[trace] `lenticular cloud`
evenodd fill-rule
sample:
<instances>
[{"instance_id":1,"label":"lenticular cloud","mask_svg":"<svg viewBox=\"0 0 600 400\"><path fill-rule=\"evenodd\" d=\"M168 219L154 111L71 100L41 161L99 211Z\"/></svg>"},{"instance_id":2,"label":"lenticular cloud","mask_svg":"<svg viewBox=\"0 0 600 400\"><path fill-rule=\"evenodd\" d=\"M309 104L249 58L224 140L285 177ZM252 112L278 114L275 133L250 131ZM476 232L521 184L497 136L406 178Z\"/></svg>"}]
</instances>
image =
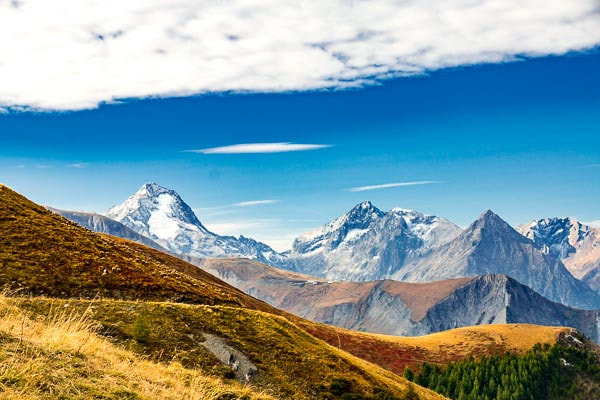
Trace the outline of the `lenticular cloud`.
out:
<instances>
[{"instance_id":1,"label":"lenticular cloud","mask_svg":"<svg viewBox=\"0 0 600 400\"><path fill-rule=\"evenodd\" d=\"M417 1L319 0L295 1L267 0L179 1L135 0L78 1L14 0L0 3L0 107L60 110L91 108L101 103L141 97L185 96L199 93L241 91L275 92L368 85L378 80L448 67L490 62L503 62L519 58L578 51L600 44L600 13L598 0L421 0Z\"/></svg>"}]
</instances>

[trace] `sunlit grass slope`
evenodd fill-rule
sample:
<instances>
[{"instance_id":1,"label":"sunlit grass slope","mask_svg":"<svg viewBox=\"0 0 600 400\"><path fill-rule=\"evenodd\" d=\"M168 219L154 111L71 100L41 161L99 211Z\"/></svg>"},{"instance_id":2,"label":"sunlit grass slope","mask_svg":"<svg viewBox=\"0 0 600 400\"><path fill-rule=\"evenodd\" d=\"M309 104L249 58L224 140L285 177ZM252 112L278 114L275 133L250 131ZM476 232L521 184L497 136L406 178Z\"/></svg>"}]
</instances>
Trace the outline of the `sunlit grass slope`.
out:
<instances>
[{"instance_id":1,"label":"sunlit grass slope","mask_svg":"<svg viewBox=\"0 0 600 400\"><path fill-rule=\"evenodd\" d=\"M244 387L236 382L210 377L198 370L184 368L179 362L156 363L112 343L95 333L94 326L85 318L69 312L56 312L47 317L33 318L14 305L14 301L0 296L0 399L171 399L175 400L186 399L208 400L242 398L252 400L273 398L250 387Z\"/></svg>"},{"instance_id":2,"label":"sunlit grass slope","mask_svg":"<svg viewBox=\"0 0 600 400\"><path fill-rule=\"evenodd\" d=\"M331 382L337 379L351 381L353 393L361 395L370 395L378 388L382 388L399 397L408 389L407 381L392 373L331 346L312 336L282 317L259 311L227 306L209 306L156 302L136 302L109 300L81 300L29 299L19 298L12 301L33 316L51 315L60 310L69 310L77 316L85 312L89 320L98 323L103 334L112 338L113 343L155 362L177 362L186 368L197 369L214 376L227 376L227 372L200 343L204 340L202 334L209 333L221 337L231 346L243 352L258 369L258 376L253 380L253 384L275 397L295 399L316 399L326 395ZM135 326L141 315L150 330L150 336L142 342L135 339ZM435 399L440 397L417 386L415 388L421 399Z\"/></svg>"},{"instance_id":3,"label":"sunlit grass slope","mask_svg":"<svg viewBox=\"0 0 600 400\"><path fill-rule=\"evenodd\" d=\"M407 366L417 370L424 362L441 365L471 357L486 356L510 352L518 354L523 353L530 349L537 343L555 344L561 334L572 332L573 328L559 327L551 327L523 324L509 324L483 325L459 328L433 334L415 337L391 336L358 332L306 321L297 320L298 324L311 334L358 357L362 358L396 373L401 374Z\"/></svg>"}]
</instances>

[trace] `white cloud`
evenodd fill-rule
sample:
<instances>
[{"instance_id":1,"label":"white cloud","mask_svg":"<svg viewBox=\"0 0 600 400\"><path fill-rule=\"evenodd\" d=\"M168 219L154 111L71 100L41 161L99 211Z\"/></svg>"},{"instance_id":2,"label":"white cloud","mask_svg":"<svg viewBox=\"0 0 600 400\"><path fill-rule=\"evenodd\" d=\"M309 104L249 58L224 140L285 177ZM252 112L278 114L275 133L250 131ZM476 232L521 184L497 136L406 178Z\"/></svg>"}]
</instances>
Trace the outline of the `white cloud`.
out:
<instances>
[{"instance_id":1,"label":"white cloud","mask_svg":"<svg viewBox=\"0 0 600 400\"><path fill-rule=\"evenodd\" d=\"M86 168L90 165L87 163L79 162L77 163L67 164L66 167L73 168L81 169Z\"/></svg>"},{"instance_id":2,"label":"white cloud","mask_svg":"<svg viewBox=\"0 0 600 400\"><path fill-rule=\"evenodd\" d=\"M275 0L181 0L173 3L160 0L78 0L25 0L0 2L0 37L9 39L0 41L0 107L65 110L95 107L102 102L116 102L120 99L188 95L211 92L251 91L272 92L362 86L390 77L416 74L441 68L487 62L497 62L587 49L600 44L600 14L597 0L408 0L404 1L330 0L285 1Z\"/></svg>"},{"instance_id":3,"label":"white cloud","mask_svg":"<svg viewBox=\"0 0 600 400\"><path fill-rule=\"evenodd\" d=\"M272 204L280 202L279 200L273 199L267 199L265 200L260 200L246 201L233 204L234 206L241 207L246 207L250 206L261 205Z\"/></svg>"},{"instance_id":4,"label":"white cloud","mask_svg":"<svg viewBox=\"0 0 600 400\"><path fill-rule=\"evenodd\" d=\"M238 144L226 146L194 150L188 150L185 152L191 152L205 154L243 154L266 153L271 153L290 152L314 150L330 147L332 145L316 144L298 144L287 142L276 142L274 143L256 143Z\"/></svg>"},{"instance_id":5,"label":"white cloud","mask_svg":"<svg viewBox=\"0 0 600 400\"><path fill-rule=\"evenodd\" d=\"M409 182L401 182L381 184L375 185L355 187L345 190L352 192L358 192L396 187L412 186L421 185L433 184L440 183L439 181L413 181Z\"/></svg>"},{"instance_id":6,"label":"white cloud","mask_svg":"<svg viewBox=\"0 0 600 400\"><path fill-rule=\"evenodd\" d=\"M595 221L583 222L581 223L583 224L591 227L600 228L600 220L593 220Z\"/></svg>"}]
</instances>

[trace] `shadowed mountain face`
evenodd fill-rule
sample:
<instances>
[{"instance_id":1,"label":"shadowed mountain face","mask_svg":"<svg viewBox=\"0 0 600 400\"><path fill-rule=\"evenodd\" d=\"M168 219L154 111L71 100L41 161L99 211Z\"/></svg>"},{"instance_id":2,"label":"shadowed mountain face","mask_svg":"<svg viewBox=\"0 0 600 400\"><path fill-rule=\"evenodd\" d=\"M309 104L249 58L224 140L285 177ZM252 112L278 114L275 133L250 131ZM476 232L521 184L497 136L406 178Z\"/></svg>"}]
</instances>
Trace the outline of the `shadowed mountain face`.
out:
<instances>
[{"instance_id":1,"label":"shadowed mountain face","mask_svg":"<svg viewBox=\"0 0 600 400\"><path fill-rule=\"evenodd\" d=\"M130 228L121 223L99 214L93 213L70 211L57 209L50 207L46 207L51 211L64 217L86 228L98 233L103 233L131 240L159 250L167 252L167 250L149 238L136 232Z\"/></svg>"},{"instance_id":2,"label":"shadowed mountain face","mask_svg":"<svg viewBox=\"0 0 600 400\"><path fill-rule=\"evenodd\" d=\"M555 326L572 326L580 330L594 340L598 340L598 312L574 309L548 300L515 280L503 275L488 275L423 283L410 283L387 280L367 282L332 282L270 267L253 261L240 259L207 259L202 261L200 267L253 296L263 300L276 307L315 321L355 330L397 335L421 335L464 326L499 323L525 323Z\"/></svg>"},{"instance_id":3,"label":"shadowed mountain face","mask_svg":"<svg viewBox=\"0 0 600 400\"><path fill-rule=\"evenodd\" d=\"M600 228L594 228L590 227L570 218L547 218L533 221L528 224L521 225L516 229L521 233L535 242L539 247L546 250L553 257L562 261L565 266L573 275L586 283L594 290L600 291L600 255Z\"/></svg>"},{"instance_id":4,"label":"shadowed mountain face","mask_svg":"<svg viewBox=\"0 0 600 400\"><path fill-rule=\"evenodd\" d=\"M531 240L521 235L493 212L486 211L460 235L395 273L392 278L405 281L420 282L451 278L473 276L485 274L505 274L528 286L548 299L570 306L586 309L600 309L600 296L585 284L573 277L560 261L541 249Z\"/></svg>"},{"instance_id":5,"label":"shadowed mountain face","mask_svg":"<svg viewBox=\"0 0 600 400\"><path fill-rule=\"evenodd\" d=\"M396 208L384 213L367 201L357 205L349 212L321 227L298 237L294 242L289 258L288 267L294 271L335 280L347 280L364 281L388 278L408 263L419 258L434 248L458 235L461 230L449 221L439 217L422 214L415 211Z\"/></svg>"}]
</instances>

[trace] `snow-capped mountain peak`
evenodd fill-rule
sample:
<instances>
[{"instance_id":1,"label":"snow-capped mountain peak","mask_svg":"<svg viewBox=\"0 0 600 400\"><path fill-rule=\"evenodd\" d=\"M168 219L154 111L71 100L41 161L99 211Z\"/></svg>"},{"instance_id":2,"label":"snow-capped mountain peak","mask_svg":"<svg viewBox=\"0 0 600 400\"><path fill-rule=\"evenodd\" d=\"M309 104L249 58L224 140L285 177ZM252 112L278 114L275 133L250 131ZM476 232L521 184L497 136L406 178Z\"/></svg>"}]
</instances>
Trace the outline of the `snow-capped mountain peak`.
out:
<instances>
[{"instance_id":1,"label":"snow-capped mountain peak","mask_svg":"<svg viewBox=\"0 0 600 400\"><path fill-rule=\"evenodd\" d=\"M146 183L133 195L120 205L114 206L105 215L124 224L146 236L156 240L175 240L182 228L191 231L195 231L204 235L212 234L203 226L190 207L183 201L177 192L154 183Z\"/></svg>"},{"instance_id":2,"label":"snow-capped mountain peak","mask_svg":"<svg viewBox=\"0 0 600 400\"><path fill-rule=\"evenodd\" d=\"M561 260L571 273L596 289L600 288L600 242L600 228L594 228L583 224L572 218L559 218L555 217L534 220L527 224L520 225L517 229L521 234L530 239L539 247L545 250L553 257Z\"/></svg>"},{"instance_id":3,"label":"snow-capped mountain peak","mask_svg":"<svg viewBox=\"0 0 600 400\"><path fill-rule=\"evenodd\" d=\"M113 207L107 212L106 216L118 221L139 233L153 240L174 253L197 257L245 257L255 259L275 265L284 261L285 257L276 252L267 245L249 238L240 237L239 239L229 236L221 236L206 229L192 210L183 200L177 192L154 183L146 183L123 203Z\"/></svg>"},{"instance_id":4,"label":"snow-capped mountain peak","mask_svg":"<svg viewBox=\"0 0 600 400\"><path fill-rule=\"evenodd\" d=\"M354 240L361 236L372 223L385 215L385 213L378 209L369 201L364 201L353 207L350 211L343 215L314 230L305 233L299 236L294 242L293 247L297 252L306 253L312 253L338 247L345 240Z\"/></svg>"},{"instance_id":5,"label":"snow-capped mountain peak","mask_svg":"<svg viewBox=\"0 0 600 400\"><path fill-rule=\"evenodd\" d=\"M548 246L551 254L559 258L565 258L575 251L575 247L577 243L585 239L593 230L593 229L570 218L555 218L546 218L532 221L528 224L520 225L517 229L525 236L529 238L538 244Z\"/></svg>"},{"instance_id":6,"label":"snow-capped mountain peak","mask_svg":"<svg viewBox=\"0 0 600 400\"><path fill-rule=\"evenodd\" d=\"M301 272L336 279L351 279L358 280L379 279L388 277L407 260L453 238L461 232L460 228L445 219L420 213L416 211L400 208L395 208L388 212L383 212L367 200L356 205L348 212L317 229L299 236L294 242L289 258L295 269Z\"/></svg>"}]
</instances>

